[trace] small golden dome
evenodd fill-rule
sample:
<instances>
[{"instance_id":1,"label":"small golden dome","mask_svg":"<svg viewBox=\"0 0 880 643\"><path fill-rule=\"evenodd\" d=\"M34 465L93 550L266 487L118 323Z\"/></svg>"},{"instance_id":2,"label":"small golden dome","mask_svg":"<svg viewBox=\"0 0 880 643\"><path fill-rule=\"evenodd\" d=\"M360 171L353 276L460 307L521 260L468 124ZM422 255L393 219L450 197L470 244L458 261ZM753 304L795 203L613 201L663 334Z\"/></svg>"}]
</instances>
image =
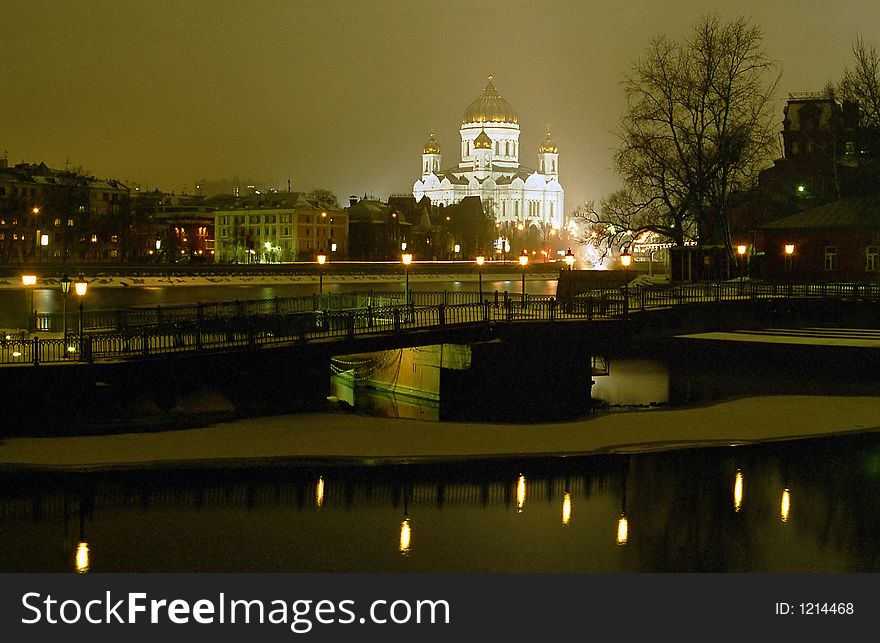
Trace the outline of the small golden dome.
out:
<instances>
[{"instance_id":1,"label":"small golden dome","mask_svg":"<svg viewBox=\"0 0 880 643\"><path fill-rule=\"evenodd\" d=\"M493 78L490 74L488 83L481 95L477 97L465 111L462 118L462 124L473 123L504 123L517 124L518 120L517 112L500 94L493 84Z\"/></svg>"},{"instance_id":2,"label":"small golden dome","mask_svg":"<svg viewBox=\"0 0 880 643\"><path fill-rule=\"evenodd\" d=\"M430 138L423 148L423 154L440 154L441 150L438 142L436 140L435 135L433 132L430 134Z\"/></svg>"},{"instance_id":3,"label":"small golden dome","mask_svg":"<svg viewBox=\"0 0 880 643\"><path fill-rule=\"evenodd\" d=\"M474 149L492 149L492 141L483 129L474 141Z\"/></svg>"},{"instance_id":4,"label":"small golden dome","mask_svg":"<svg viewBox=\"0 0 880 643\"><path fill-rule=\"evenodd\" d=\"M549 125L544 140L539 147L539 153L558 153L558 149L551 139Z\"/></svg>"}]
</instances>

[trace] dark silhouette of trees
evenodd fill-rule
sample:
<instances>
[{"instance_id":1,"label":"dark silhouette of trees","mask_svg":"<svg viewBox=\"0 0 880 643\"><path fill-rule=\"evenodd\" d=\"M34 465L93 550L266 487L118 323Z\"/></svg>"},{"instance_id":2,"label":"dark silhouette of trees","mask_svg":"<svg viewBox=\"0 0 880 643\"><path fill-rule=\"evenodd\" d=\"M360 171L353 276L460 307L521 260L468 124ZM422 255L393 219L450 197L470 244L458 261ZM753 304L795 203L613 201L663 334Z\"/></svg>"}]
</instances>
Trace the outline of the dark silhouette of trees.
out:
<instances>
[{"instance_id":1,"label":"dark silhouette of trees","mask_svg":"<svg viewBox=\"0 0 880 643\"><path fill-rule=\"evenodd\" d=\"M774 143L772 99L779 77L774 64L763 50L761 29L742 17L724 24L718 16L707 16L697 23L688 41L675 42L662 35L655 38L622 80L627 104L618 127L619 146L613 160L625 187L604 199L598 209L588 204L575 211L594 243L614 250L649 231L680 247L688 240L724 244L732 257L733 251L727 217L733 194L753 186L759 170L769 164Z\"/></svg>"}]
</instances>

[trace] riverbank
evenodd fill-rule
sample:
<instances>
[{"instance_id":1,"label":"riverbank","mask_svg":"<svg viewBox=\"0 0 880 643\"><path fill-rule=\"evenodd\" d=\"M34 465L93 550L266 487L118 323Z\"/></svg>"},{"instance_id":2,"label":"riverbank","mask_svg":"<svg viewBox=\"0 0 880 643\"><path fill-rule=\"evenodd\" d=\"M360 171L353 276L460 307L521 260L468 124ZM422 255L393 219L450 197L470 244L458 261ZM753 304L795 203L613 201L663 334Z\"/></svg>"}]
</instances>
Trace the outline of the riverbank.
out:
<instances>
[{"instance_id":1,"label":"riverbank","mask_svg":"<svg viewBox=\"0 0 880 643\"><path fill-rule=\"evenodd\" d=\"M195 429L152 433L56 438L12 438L0 442L0 468L82 470L125 468L174 468L196 466L241 466L305 462L382 463L535 456L572 456L599 453L628 453L787 440L880 430L880 397L797 396L766 396L745 398L698 408L613 413L572 422L498 425L467 423L441 423L370 417L346 413L311 413L247 419Z\"/></svg>"},{"instance_id":2,"label":"riverbank","mask_svg":"<svg viewBox=\"0 0 880 643\"><path fill-rule=\"evenodd\" d=\"M238 270L214 267L210 270L164 270L158 274L151 274L147 271L115 271L103 268L84 274L90 288L155 288L171 286L274 286L318 283L322 279L324 284L400 284L405 276L400 264L340 264L319 268L314 264L305 264L296 269L284 271L273 265L264 270L250 268ZM521 280L523 272L519 266L512 264L494 264L479 272L474 266L431 264L414 264L407 273L410 283L434 283L455 281L474 282L481 280ZM60 289L61 274L55 269L24 266L15 274L0 275L0 289L24 290L20 275L28 273L37 275L36 289ZM526 280L557 280L560 269L554 264L537 264L527 267Z\"/></svg>"}]
</instances>

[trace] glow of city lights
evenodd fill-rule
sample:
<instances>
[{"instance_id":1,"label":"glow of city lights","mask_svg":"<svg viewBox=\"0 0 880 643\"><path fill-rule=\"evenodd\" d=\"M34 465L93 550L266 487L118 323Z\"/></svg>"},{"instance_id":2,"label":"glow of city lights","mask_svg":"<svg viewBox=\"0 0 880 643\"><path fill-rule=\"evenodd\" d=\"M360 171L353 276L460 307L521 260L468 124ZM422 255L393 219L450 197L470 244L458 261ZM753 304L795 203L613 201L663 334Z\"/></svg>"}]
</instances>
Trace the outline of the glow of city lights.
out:
<instances>
[{"instance_id":1,"label":"glow of city lights","mask_svg":"<svg viewBox=\"0 0 880 643\"><path fill-rule=\"evenodd\" d=\"M516 494L517 512L522 513L525 501L526 501L526 479L524 475L520 474L517 483Z\"/></svg>"},{"instance_id":2,"label":"glow of city lights","mask_svg":"<svg viewBox=\"0 0 880 643\"><path fill-rule=\"evenodd\" d=\"M785 254L787 255L791 255L793 254L795 249L795 245L793 244L785 244L784 249Z\"/></svg>"},{"instance_id":3,"label":"glow of city lights","mask_svg":"<svg viewBox=\"0 0 880 643\"><path fill-rule=\"evenodd\" d=\"M747 246L742 244L741 244L737 246L737 253L741 256L745 255L747 250Z\"/></svg>"},{"instance_id":4,"label":"glow of city lights","mask_svg":"<svg viewBox=\"0 0 880 643\"><path fill-rule=\"evenodd\" d=\"M403 253L401 258L402 262L405 266L409 266L412 262L413 256L411 253L405 252L407 253Z\"/></svg>"},{"instance_id":5,"label":"glow of city lights","mask_svg":"<svg viewBox=\"0 0 880 643\"><path fill-rule=\"evenodd\" d=\"M321 251L317 254L316 259L318 264L321 265L325 264L327 259L327 255L322 251Z\"/></svg>"},{"instance_id":6,"label":"glow of city lights","mask_svg":"<svg viewBox=\"0 0 880 643\"><path fill-rule=\"evenodd\" d=\"M790 492L788 488L784 488L781 501L780 509L781 515L781 519L783 523L787 523L789 517L790 509Z\"/></svg>"},{"instance_id":7,"label":"glow of city lights","mask_svg":"<svg viewBox=\"0 0 880 643\"><path fill-rule=\"evenodd\" d=\"M618 545L625 545L628 541L628 521L626 517L625 513L621 513L618 521L617 536L616 541Z\"/></svg>"},{"instance_id":8,"label":"glow of city lights","mask_svg":"<svg viewBox=\"0 0 880 643\"><path fill-rule=\"evenodd\" d=\"M90 562L89 547L87 542L80 542L77 547L75 558L76 571L79 573L88 573L90 566Z\"/></svg>"},{"instance_id":9,"label":"glow of city lights","mask_svg":"<svg viewBox=\"0 0 880 643\"><path fill-rule=\"evenodd\" d=\"M569 524L571 516L571 498L569 492L565 492L563 497L562 514L562 522L563 526L567 526Z\"/></svg>"},{"instance_id":10,"label":"glow of city lights","mask_svg":"<svg viewBox=\"0 0 880 643\"><path fill-rule=\"evenodd\" d=\"M322 476L319 476L316 484L315 499L315 503L318 508L320 508L323 506L324 498L324 481Z\"/></svg>"},{"instance_id":11,"label":"glow of city lights","mask_svg":"<svg viewBox=\"0 0 880 643\"><path fill-rule=\"evenodd\" d=\"M485 260L485 256L481 254L480 254L475 257L475 261L478 266L482 266L484 264Z\"/></svg>"},{"instance_id":12,"label":"glow of city lights","mask_svg":"<svg viewBox=\"0 0 880 643\"><path fill-rule=\"evenodd\" d=\"M411 527L409 518L405 516L401 524L400 533L399 550L402 555L408 555L411 551Z\"/></svg>"},{"instance_id":13,"label":"glow of city lights","mask_svg":"<svg viewBox=\"0 0 880 643\"><path fill-rule=\"evenodd\" d=\"M519 257L519 263L524 267L528 264L529 260L529 257L525 250L523 250Z\"/></svg>"},{"instance_id":14,"label":"glow of city lights","mask_svg":"<svg viewBox=\"0 0 880 643\"><path fill-rule=\"evenodd\" d=\"M734 507L736 512L740 511L742 506L743 490L743 475L739 468L736 472L734 490Z\"/></svg>"}]
</instances>

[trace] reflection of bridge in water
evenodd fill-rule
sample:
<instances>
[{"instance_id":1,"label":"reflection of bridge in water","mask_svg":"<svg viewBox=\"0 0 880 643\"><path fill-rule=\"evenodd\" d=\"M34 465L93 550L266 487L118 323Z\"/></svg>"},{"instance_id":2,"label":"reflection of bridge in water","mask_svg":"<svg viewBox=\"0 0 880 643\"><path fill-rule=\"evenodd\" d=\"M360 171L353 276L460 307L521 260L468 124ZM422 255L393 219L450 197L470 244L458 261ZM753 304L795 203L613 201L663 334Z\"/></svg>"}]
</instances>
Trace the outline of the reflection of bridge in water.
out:
<instances>
[{"instance_id":1,"label":"reflection of bridge in water","mask_svg":"<svg viewBox=\"0 0 880 643\"><path fill-rule=\"evenodd\" d=\"M346 470L335 467L305 470L292 476L281 471L258 469L253 473L219 470L210 473L204 483L188 483L173 477L163 480L163 473L78 474L51 476L37 475L35 481L11 483L0 496L0 521L11 524L80 516L93 516L105 511L124 509L143 511L163 509L205 510L214 509L251 509L287 507L297 510L316 508L345 510L353 507L454 506L509 507L524 503L561 501L565 493L587 497L620 485L624 469L623 458L594 457L580 467L555 463L555 471L539 470L525 474L513 466L488 463L487 470L510 469L484 478L465 473L463 481L461 470L438 469L425 475L419 467L410 476L407 468L391 465L383 467L383 472L357 475L358 469ZM223 477L236 478L246 477L260 480L223 482ZM131 478L122 480L102 479L108 477Z\"/></svg>"}]
</instances>

